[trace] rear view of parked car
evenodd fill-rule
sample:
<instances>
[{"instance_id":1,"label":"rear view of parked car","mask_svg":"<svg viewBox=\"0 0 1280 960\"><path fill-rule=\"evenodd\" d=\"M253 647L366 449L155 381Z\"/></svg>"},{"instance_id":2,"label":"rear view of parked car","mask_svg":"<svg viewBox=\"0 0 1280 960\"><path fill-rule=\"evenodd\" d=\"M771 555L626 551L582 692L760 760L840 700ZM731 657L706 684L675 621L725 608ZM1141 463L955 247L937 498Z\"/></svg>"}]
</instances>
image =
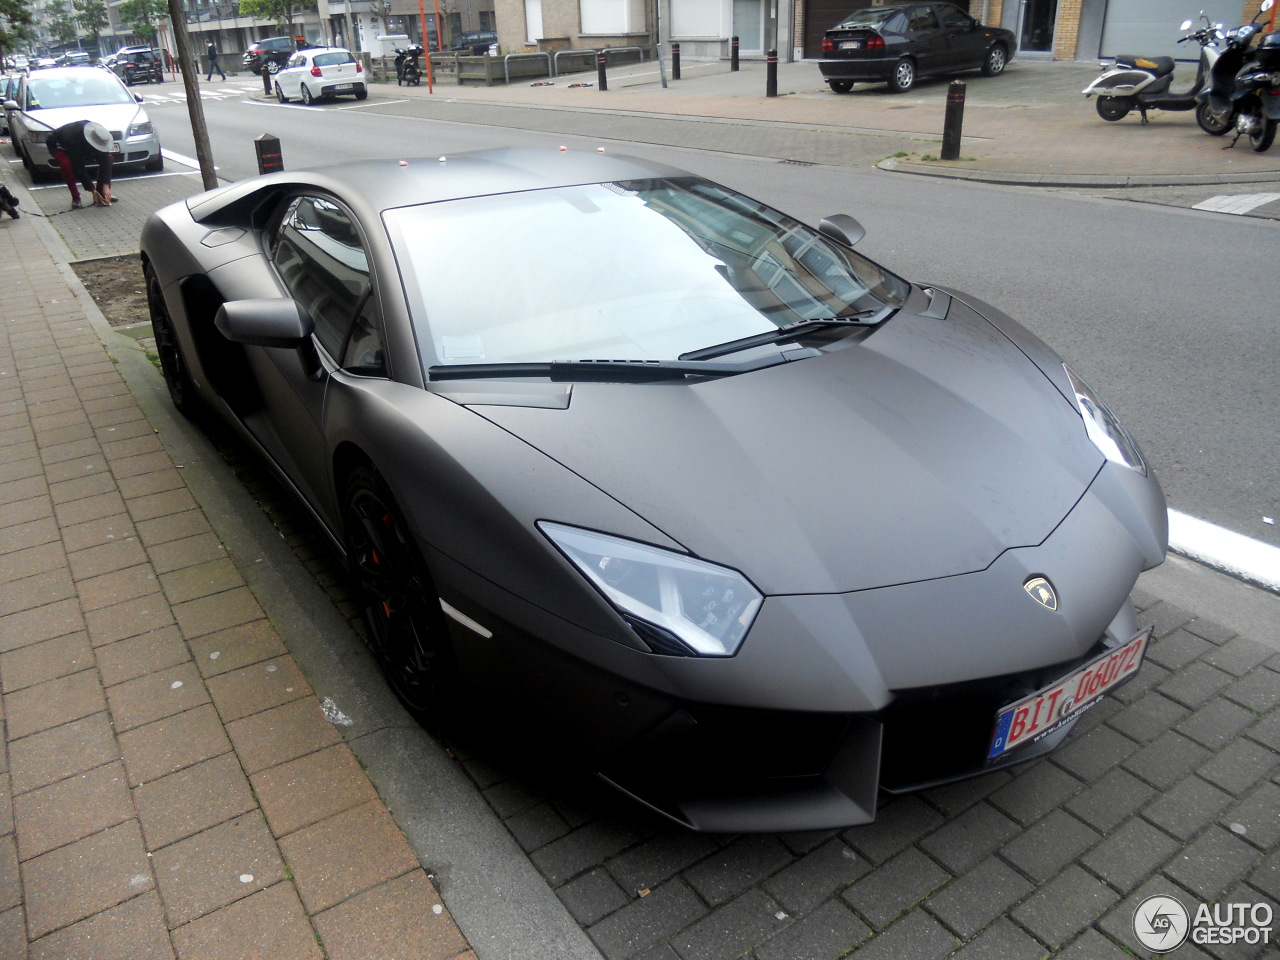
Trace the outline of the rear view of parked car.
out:
<instances>
[{"instance_id":1,"label":"rear view of parked car","mask_svg":"<svg viewBox=\"0 0 1280 960\"><path fill-rule=\"evenodd\" d=\"M988 77L1000 75L1018 48L1013 32L984 25L950 3L916 3L869 7L856 11L825 33L822 46L821 74L835 93L847 93L855 82L886 82L892 92L907 92L919 77L978 70Z\"/></svg>"},{"instance_id":2,"label":"rear view of parked car","mask_svg":"<svg viewBox=\"0 0 1280 960\"><path fill-rule=\"evenodd\" d=\"M362 66L347 49L319 47L298 51L289 60L286 67L275 75L274 89L277 98L282 104L296 97L309 105L317 100L342 95L353 95L358 101L367 98L367 87Z\"/></svg>"},{"instance_id":3,"label":"rear view of parked car","mask_svg":"<svg viewBox=\"0 0 1280 960\"><path fill-rule=\"evenodd\" d=\"M137 46L123 48L116 55L111 68L128 86L141 82L160 83L164 80L162 63L150 47Z\"/></svg>"},{"instance_id":4,"label":"rear view of parked car","mask_svg":"<svg viewBox=\"0 0 1280 960\"><path fill-rule=\"evenodd\" d=\"M252 73L260 74L264 65L270 74L275 75L283 68L293 54L294 44L292 37L272 37L255 41L243 52L242 65Z\"/></svg>"}]
</instances>

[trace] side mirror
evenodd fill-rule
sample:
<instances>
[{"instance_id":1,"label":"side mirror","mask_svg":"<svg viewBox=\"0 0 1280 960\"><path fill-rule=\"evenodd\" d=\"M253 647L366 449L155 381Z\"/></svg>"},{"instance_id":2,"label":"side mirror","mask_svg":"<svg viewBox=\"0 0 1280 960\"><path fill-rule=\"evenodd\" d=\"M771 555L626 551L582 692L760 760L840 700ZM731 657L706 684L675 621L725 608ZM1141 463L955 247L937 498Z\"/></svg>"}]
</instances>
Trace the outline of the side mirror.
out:
<instances>
[{"instance_id":1,"label":"side mirror","mask_svg":"<svg viewBox=\"0 0 1280 960\"><path fill-rule=\"evenodd\" d=\"M299 303L289 298L253 299L226 302L219 307L214 320L215 326L226 339L243 345L296 350L305 374L310 379L317 379L323 371L312 337L314 321Z\"/></svg>"},{"instance_id":2,"label":"side mirror","mask_svg":"<svg viewBox=\"0 0 1280 960\"><path fill-rule=\"evenodd\" d=\"M17 102L11 98L3 102L2 107L6 110L19 110L20 108Z\"/></svg>"},{"instance_id":3,"label":"side mirror","mask_svg":"<svg viewBox=\"0 0 1280 960\"><path fill-rule=\"evenodd\" d=\"M1190 30L1193 25L1193 21L1189 19L1183 21L1179 29L1184 31Z\"/></svg>"},{"instance_id":4,"label":"side mirror","mask_svg":"<svg viewBox=\"0 0 1280 960\"><path fill-rule=\"evenodd\" d=\"M140 104L144 103L144 99L142 95L134 93L134 97L135 101Z\"/></svg>"},{"instance_id":5,"label":"side mirror","mask_svg":"<svg viewBox=\"0 0 1280 960\"><path fill-rule=\"evenodd\" d=\"M819 233L847 247L851 248L865 236L865 230L857 220L847 214L835 214L821 220L819 227Z\"/></svg>"},{"instance_id":6,"label":"side mirror","mask_svg":"<svg viewBox=\"0 0 1280 960\"><path fill-rule=\"evenodd\" d=\"M1260 7L1260 13L1264 13L1270 10L1274 4L1274 0L1263 0L1263 1Z\"/></svg>"}]
</instances>

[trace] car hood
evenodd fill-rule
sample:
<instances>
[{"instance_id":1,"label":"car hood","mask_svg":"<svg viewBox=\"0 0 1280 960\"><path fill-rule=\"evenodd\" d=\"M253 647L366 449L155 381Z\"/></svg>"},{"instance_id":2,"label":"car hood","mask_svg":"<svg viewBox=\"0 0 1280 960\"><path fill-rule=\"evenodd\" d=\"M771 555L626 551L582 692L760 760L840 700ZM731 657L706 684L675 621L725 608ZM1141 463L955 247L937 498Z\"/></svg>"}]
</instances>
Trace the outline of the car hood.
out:
<instances>
[{"instance_id":1,"label":"car hood","mask_svg":"<svg viewBox=\"0 0 1280 960\"><path fill-rule=\"evenodd\" d=\"M140 104L123 103L72 107L44 108L25 113L28 118L55 129L65 124L80 120L92 120L102 124L115 134L124 135L131 124L141 119L138 115L144 113Z\"/></svg>"},{"instance_id":2,"label":"car hood","mask_svg":"<svg viewBox=\"0 0 1280 960\"><path fill-rule=\"evenodd\" d=\"M1077 410L1004 335L956 298L945 320L900 313L865 339L816 357L717 380L636 384L575 384L567 409L477 404L471 409L515 434L604 491L701 557L737 569L770 595L848 592L984 570L1007 549L1042 543L1081 497L1104 461L1087 438ZM545 519L573 524L573 505L565 504L561 515Z\"/></svg>"}]
</instances>

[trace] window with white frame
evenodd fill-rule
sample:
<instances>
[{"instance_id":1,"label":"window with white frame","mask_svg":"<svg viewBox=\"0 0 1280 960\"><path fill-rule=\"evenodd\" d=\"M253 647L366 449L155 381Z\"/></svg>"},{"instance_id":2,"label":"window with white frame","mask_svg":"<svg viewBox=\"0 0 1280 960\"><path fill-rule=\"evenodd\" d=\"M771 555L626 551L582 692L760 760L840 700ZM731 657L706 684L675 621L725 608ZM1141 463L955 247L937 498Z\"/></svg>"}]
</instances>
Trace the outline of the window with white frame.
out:
<instances>
[{"instance_id":1,"label":"window with white frame","mask_svg":"<svg viewBox=\"0 0 1280 960\"><path fill-rule=\"evenodd\" d=\"M614 35L644 33L647 28L646 24L644 0L579 0L581 33L585 35Z\"/></svg>"}]
</instances>

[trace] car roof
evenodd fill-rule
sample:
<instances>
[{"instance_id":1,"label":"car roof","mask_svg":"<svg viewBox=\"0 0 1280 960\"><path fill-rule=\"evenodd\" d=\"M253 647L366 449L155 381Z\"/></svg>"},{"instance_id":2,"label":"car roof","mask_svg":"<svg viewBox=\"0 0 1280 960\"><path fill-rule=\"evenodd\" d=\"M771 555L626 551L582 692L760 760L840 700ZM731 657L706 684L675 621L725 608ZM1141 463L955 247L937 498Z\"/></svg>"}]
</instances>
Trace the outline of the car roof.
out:
<instances>
[{"instance_id":1,"label":"car roof","mask_svg":"<svg viewBox=\"0 0 1280 960\"><path fill-rule=\"evenodd\" d=\"M271 174L233 184L209 195L191 198L189 210L196 221L214 223L239 220L245 210L257 206L266 194L299 188L314 188L334 193L353 205L362 217L375 217L388 209L473 197L614 181L689 176L688 171L631 157L576 150L564 151L554 148L508 148L459 153L446 157L362 160L321 167Z\"/></svg>"}]
</instances>

